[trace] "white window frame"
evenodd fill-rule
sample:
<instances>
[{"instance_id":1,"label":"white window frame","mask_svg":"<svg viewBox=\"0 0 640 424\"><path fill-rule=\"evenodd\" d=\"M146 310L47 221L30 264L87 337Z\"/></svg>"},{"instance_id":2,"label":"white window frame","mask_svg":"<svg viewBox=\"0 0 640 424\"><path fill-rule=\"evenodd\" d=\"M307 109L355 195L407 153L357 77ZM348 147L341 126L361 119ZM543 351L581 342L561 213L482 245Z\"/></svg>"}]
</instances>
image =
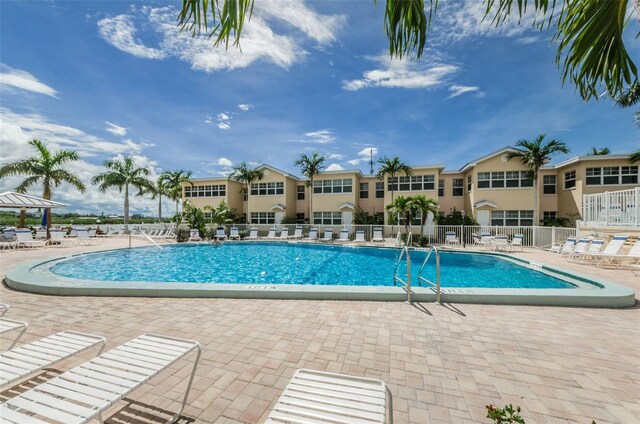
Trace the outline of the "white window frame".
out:
<instances>
[{"instance_id":1,"label":"white window frame","mask_svg":"<svg viewBox=\"0 0 640 424\"><path fill-rule=\"evenodd\" d=\"M338 211L313 211L313 225L342 225L342 212Z\"/></svg>"},{"instance_id":2,"label":"white window frame","mask_svg":"<svg viewBox=\"0 0 640 424\"><path fill-rule=\"evenodd\" d=\"M557 176L555 175L544 175L543 178L543 195L547 195L548 196L557 194ZM553 192L551 193L546 193L546 188L548 187L553 187Z\"/></svg>"},{"instance_id":3,"label":"white window frame","mask_svg":"<svg viewBox=\"0 0 640 424\"><path fill-rule=\"evenodd\" d=\"M210 197L226 197L226 184L216 184L214 185L203 185L185 186L184 192L185 194L185 198Z\"/></svg>"},{"instance_id":4,"label":"white window frame","mask_svg":"<svg viewBox=\"0 0 640 424\"><path fill-rule=\"evenodd\" d=\"M464 195L464 178L456 178L452 179L452 197L463 197ZM460 189L459 193L461 194L456 194L456 189Z\"/></svg>"},{"instance_id":5,"label":"white window frame","mask_svg":"<svg viewBox=\"0 0 640 424\"><path fill-rule=\"evenodd\" d=\"M389 177L387 183L388 191L397 191L401 192L406 191L435 191L435 174L427 174L425 175L402 176L396 177Z\"/></svg>"},{"instance_id":6,"label":"white window frame","mask_svg":"<svg viewBox=\"0 0 640 424\"><path fill-rule=\"evenodd\" d=\"M348 179L334 179L314 180L313 187L313 195L332 194L353 193L353 179Z\"/></svg>"},{"instance_id":7,"label":"white window frame","mask_svg":"<svg viewBox=\"0 0 640 424\"><path fill-rule=\"evenodd\" d=\"M271 224L275 224L275 213L273 212L251 212L251 224L262 224L266 225Z\"/></svg>"},{"instance_id":8,"label":"white window frame","mask_svg":"<svg viewBox=\"0 0 640 424\"><path fill-rule=\"evenodd\" d=\"M638 184L638 172L639 166L621 166L599 167L590 167L586 168L585 186L609 186ZM627 182L623 182L623 178L632 179L635 177L635 181ZM616 182L611 182L611 178L616 178ZM595 179L599 182L589 182ZM608 183L604 181L608 179Z\"/></svg>"},{"instance_id":9,"label":"white window frame","mask_svg":"<svg viewBox=\"0 0 640 424\"><path fill-rule=\"evenodd\" d=\"M359 198L362 199L368 199L369 197L369 183L367 182L361 182L363 183L359 183ZM361 195L365 192L365 196Z\"/></svg>"},{"instance_id":10,"label":"white window frame","mask_svg":"<svg viewBox=\"0 0 640 424\"><path fill-rule=\"evenodd\" d=\"M565 172L563 176L564 178L564 190L568 190L575 189L577 180L576 177L576 171L575 169L570 171ZM567 183L572 183L572 184L569 188L567 185Z\"/></svg>"},{"instance_id":11,"label":"white window frame","mask_svg":"<svg viewBox=\"0 0 640 424\"><path fill-rule=\"evenodd\" d=\"M516 227L533 226L533 210L498 210L496 211L491 211L491 216L490 220L491 226L512 226Z\"/></svg>"},{"instance_id":12,"label":"white window frame","mask_svg":"<svg viewBox=\"0 0 640 424\"><path fill-rule=\"evenodd\" d=\"M251 196L279 196L284 195L284 182L261 182L259 183L252 183L250 188Z\"/></svg>"}]
</instances>

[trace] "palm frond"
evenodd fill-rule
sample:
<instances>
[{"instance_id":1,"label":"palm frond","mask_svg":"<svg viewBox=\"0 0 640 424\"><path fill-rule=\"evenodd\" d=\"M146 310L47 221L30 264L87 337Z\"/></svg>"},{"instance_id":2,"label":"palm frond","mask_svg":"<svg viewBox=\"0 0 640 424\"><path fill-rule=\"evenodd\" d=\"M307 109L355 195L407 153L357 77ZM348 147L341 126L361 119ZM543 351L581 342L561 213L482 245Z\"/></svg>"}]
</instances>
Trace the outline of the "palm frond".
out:
<instances>
[{"instance_id":1,"label":"palm frond","mask_svg":"<svg viewBox=\"0 0 640 424\"><path fill-rule=\"evenodd\" d=\"M39 176L32 176L27 178L18 185L15 189L16 192L21 193L26 193L27 190L32 186L36 184L40 181L41 177Z\"/></svg>"},{"instance_id":2,"label":"palm frond","mask_svg":"<svg viewBox=\"0 0 640 424\"><path fill-rule=\"evenodd\" d=\"M391 57L401 58L407 55L414 55L418 59L421 57L426 43L427 32L431 24L432 18L436 12L438 4L438 0L430 0L429 11L425 13L425 0L387 0L386 5L384 26L386 34L389 40L389 53Z\"/></svg>"}]
</instances>

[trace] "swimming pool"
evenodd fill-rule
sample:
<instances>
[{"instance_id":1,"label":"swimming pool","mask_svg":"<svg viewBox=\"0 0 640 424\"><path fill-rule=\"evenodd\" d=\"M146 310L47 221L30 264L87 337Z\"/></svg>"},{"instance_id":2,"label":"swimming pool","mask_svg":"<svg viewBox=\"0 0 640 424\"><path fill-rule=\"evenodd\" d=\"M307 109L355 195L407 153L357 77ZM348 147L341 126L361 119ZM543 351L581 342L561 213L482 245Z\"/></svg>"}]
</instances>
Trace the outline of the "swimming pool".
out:
<instances>
[{"instance_id":1,"label":"swimming pool","mask_svg":"<svg viewBox=\"0 0 640 424\"><path fill-rule=\"evenodd\" d=\"M276 242L228 242L218 247L207 244L186 244L163 246L162 252L154 246L75 254L17 266L6 273L5 284L14 289L33 293L72 296L214 297L241 298L396 301L407 300L407 287L393 286L393 273L399 250L387 248ZM631 307L635 305L635 292L628 287L579 274L574 271L531 262L518 255L441 251L442 300L446 302L599 307ZM425 251L412 251L412 301L436 301L436 292L433 287L416 285L418 271L426 255ZM435 272L432 257L423 275L433 281ZM403 277L407 267L402 263L398 275Z\"/></svg>"},{"instance_id":2,"label":"swimming pool","mask_svg":"<svg viewBox=\"0 0 640 424\"><path fill-rule=\"evenodd\" d=\"M168 245L161 251L154 247L117 250L95 255L85 255L58 262L50 269L53 273L69 278L99 281L182 282L186 283L277 284L292 284L345 286L393 286L393 273L398 254L397 250L363 247L355 248L313 244L272 242L268 243L225 243L221 245L199 244ZM482 254L441 252L441 283L443 287L526 288L539 289L573 289L575 285L553 276L519 265L499 256ZM421 251L413 251L410 256L414 265L412 269L412 281L418 281L418 270L428 253ZM423 276L435 282L435 256L431 255ZM406 266L400 266L398 275L406 278Z\"/></svg>"}]
</instances>

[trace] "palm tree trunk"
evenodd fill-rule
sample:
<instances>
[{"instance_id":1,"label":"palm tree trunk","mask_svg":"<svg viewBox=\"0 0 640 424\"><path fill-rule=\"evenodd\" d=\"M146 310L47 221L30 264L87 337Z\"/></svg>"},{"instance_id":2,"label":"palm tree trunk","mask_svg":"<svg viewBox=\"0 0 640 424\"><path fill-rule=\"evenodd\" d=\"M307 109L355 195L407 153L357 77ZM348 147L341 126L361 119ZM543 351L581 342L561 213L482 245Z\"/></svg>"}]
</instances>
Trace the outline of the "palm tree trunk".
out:
<instances>
[{"instance_id":1,"label":"palm tree trunk","mask_svg":"<svg viewBox=\"0 0 640 424\"><path fill-rule=\"evenodd\" d=\"M179 211L179 201L180 200L176 199L176 224L178 225L180 224Z\"/></svg>"},{"instance_id":2,"label":"palm tree trunk","mask_svg":"<svg viewBox=\"0 0 640 424\"><path fill-rule=\"evenodd\" d=\"M50 207L45 209L46 217L46 236L48 240L50 238L51 216L51 211ZM51 200L51 192L50 187L46 186L43 194L43 198L47 200Z\"/></svg>"},{"instance_id":3,"label":"palm tree trunk","mask_svg":"<svg viewBox=\"0 0 640 424\"><path fill-rule=\"evenodd\" d=\"M312 206L313 197L314 189L313 184L314 178L313 180L313 175L311 175L310 180L310 185L309 204L308 208L309 214L309 224L313 226Z\"/></svg>"},{"instance_id":4,"label":"palm tree trunk","mask_svg":"<svg viewBox=\"0 0 640 424\"><path fill-rule=\"evenodd\" d=\"M125 188L124 209L124 219L125 233L129 232L128 224L129 220L129 193L128 195L129 189L129 185L125 183Z\"/></svg>"},{"instance_id":5,"label":"palm tree trunk","mask_svg":"<svg viewBox=\"0 0 640 424\"><path fill-rule=\"evenodd\" d=\"M538 211L539 207L538 202L538 185L537 183L538 175L536 174L533 181L534 195L534 199L533 220L533 224L534 226L538 225Z\"/></svg>"},{"instance_id":6,"label":"palm tree trunk","mask_svg":"<svg viewBox=\"0 0 640 424\"><path fill-rule=\"evenodd\" d=\"M244 200L245 195L246 197L246 201L244 201L245 205L245 220L246 224L251 224L250 214L249 209L249 182L245 184L243 199Z\"/></svg>"},{"instance_id":7,"label":"palm tree trunk","mask_svg":"<svg viewBox=\"0 0 640 424\"><path fill-rule=\"evenodd\" d=\"M162 194L159 194L158 212L158 222L161 223L162 221Z\"/></svg>"},{"instance_id":8,"label":"palm tree trunk","mask_svg":"<svg viewBox=\"0 0 640 424\"><path fill-rule=\"evenodd\" d=\"M26 209L24 208L20 208L19 224L18 227L20 228L24 228L25 226L26 213Z\"/></svg>"}]
</instances>

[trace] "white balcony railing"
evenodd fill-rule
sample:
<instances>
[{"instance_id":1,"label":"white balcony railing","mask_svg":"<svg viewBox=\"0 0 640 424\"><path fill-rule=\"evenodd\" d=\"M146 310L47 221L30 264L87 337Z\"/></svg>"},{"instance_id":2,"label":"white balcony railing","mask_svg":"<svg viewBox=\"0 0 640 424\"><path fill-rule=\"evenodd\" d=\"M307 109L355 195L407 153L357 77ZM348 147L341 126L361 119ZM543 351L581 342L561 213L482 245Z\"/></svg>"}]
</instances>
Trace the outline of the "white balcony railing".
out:
<instances>
[{"instance_id":1,"label":"white balcony railing","mask_svg":"<svg viewBox=\"0 0 640 424\"><path fill-rule=\"evenodd\" d=\"M640 227L640 187L633 189L602 193L583 196L583 220L585 225L590 226L617 226Z\"/></svg>"}]
</instances>

